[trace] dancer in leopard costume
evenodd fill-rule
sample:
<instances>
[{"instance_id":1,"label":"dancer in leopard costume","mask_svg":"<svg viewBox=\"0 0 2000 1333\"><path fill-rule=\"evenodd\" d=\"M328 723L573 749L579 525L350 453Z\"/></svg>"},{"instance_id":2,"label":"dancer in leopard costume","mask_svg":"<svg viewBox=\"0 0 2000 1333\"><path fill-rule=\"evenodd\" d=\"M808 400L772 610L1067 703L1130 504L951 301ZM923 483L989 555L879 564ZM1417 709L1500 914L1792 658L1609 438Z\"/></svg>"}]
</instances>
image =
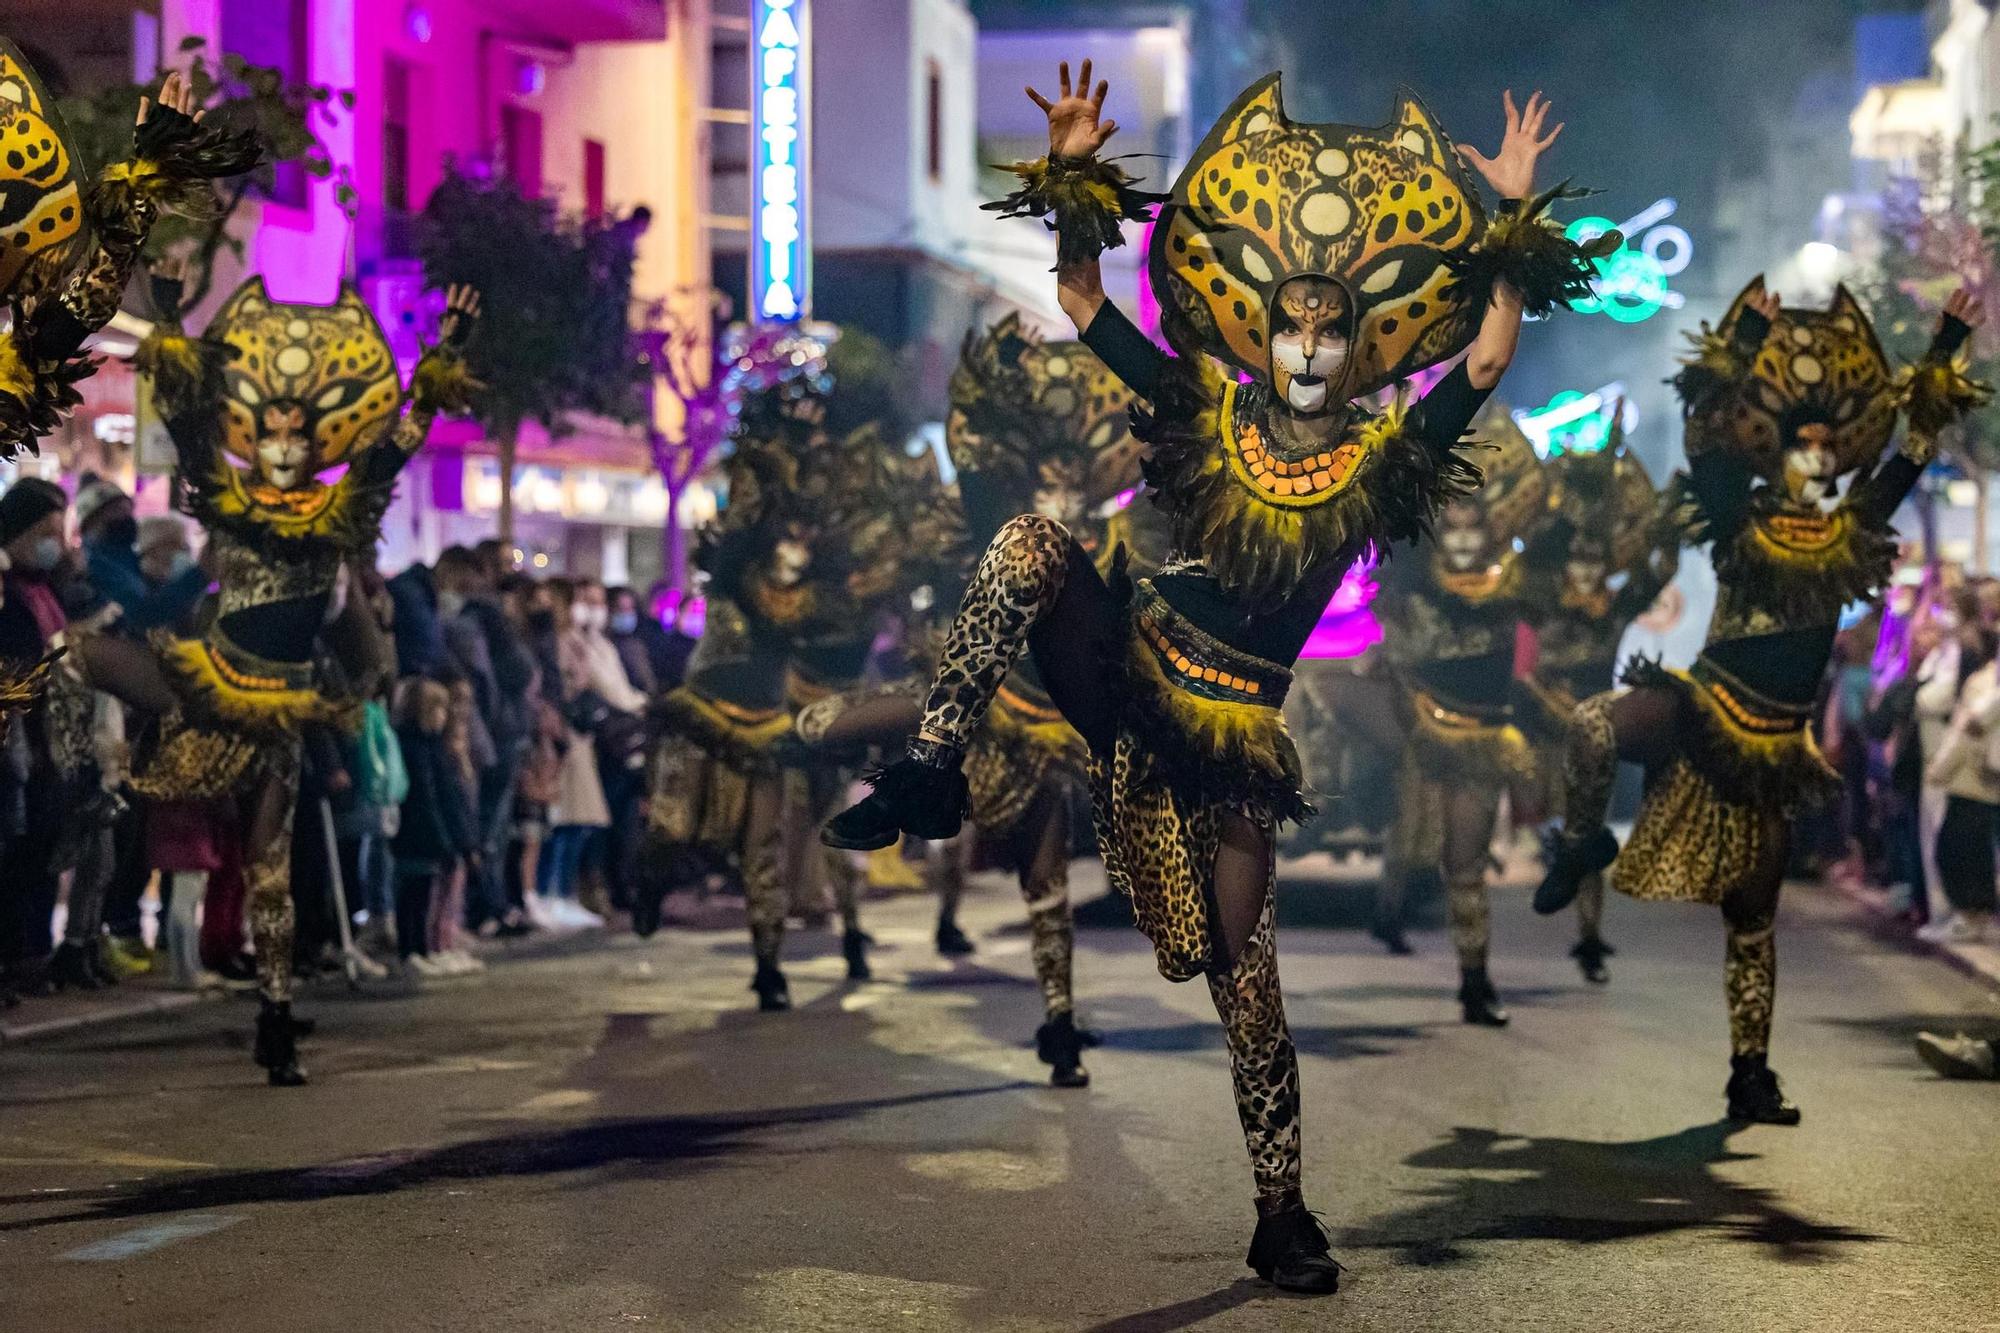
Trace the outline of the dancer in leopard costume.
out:
<instances>
[{"instance_id":1,"label":"dancer in leopard costume","mask_svg":"<svg viewBox=\"0 0 2000 1333\"><path fill-rule=\"evenodd\" d=\"M698 560L707 577L709 623L682 685L658 709L665 736L651 763L648 837L661 850L699 849L736 859L744 884L755 965L751 986L766 1012L789 1008L789 987L779 962L790 905L785 870L788 849L794 875L808 868L796 849L811 846L811 828L848 787L840 761L804 752L793 741L793 709L853 686L862 676L884 614L906 601L913 554L943 541L933 530L940 484L929 460L910 460L884 441L873 422L852 423L842 393L865 400L862 384L844 385L839 347L807 331L793 331L768 359L783 371L747 395L727 468L730 504L704 536ZM850 979L870 975L858 912L859 878L842 855L812 848L831 863ZM803 837L788 840L788 819Z\"/></svg>"},{"instance_id":2,"label":"dancer in leopard costume","mask_svg":"<svg viewBox=\"0 0 2000 1333\"><path fill-rule=\"evenodd\" d=\"M1485 449L1477 458L1485 481L1478 493L1448 502L1433 537L1413 556L1390 562L1377 604L1385 629L1384 650L1403 684L1409 728L1398 775L1397 815L1387 841L1375 932L1395 953L1402 940L1402 891L1412 870L1435 867L1443 883L1461 980L1458 996L1465 1023L1498 1027L1510 1021L1487 972L1491 925L1486 873L1502 794L1525 789L1534 773L1532 750L1516 722L1512 701L1518 626L1529 617L1535 586L1523 541L1542 517L1548 479L1533 448L1505 410L1491 403L1472 427Z\"/></svg>"},{"instance_id":3,"label":"dancer in leopard costume","mask_svg":"<svg viewBox=\"0 0 2000 1333\"><path fill-rule=\"evenodd\" d=\"M1887 579L1896 546L1892 515L1936 453L1938 434L1986 394L1957 371L1954 357L1984 314L1963 291L1950 298L1926 357L1901 379L1893 375L1866 313L1843 286L1824 311L1783 307L1759 277L1738 297L1717 329L1705 328L1676 383L1684 404L1689 470L1676 481L1672 501L1689 544L1711 543L1720 592L1706 647L1688 673L1638 661L1625 671L1626 689L1596 695L1575 708L1565 749L1564 833L1534 905L1545 914L1569 905L1590 874L1610 867L1613 886L1635 897L1719 904L1727 927L1724 975L1731 1034L1731 1074L1724 1091L1731 1119L1790 1125L1801 1119L1767 1061L1775 992L1775 917L1795 813L1838 789L1808 729L1844 605L1873 596ZM1618 760L1644 764L1648 788L1632 833L1622 852L1603 819ZM1904 443L1883 461L1900 409L1908 418ZM1863 472L1837 503L1829 503L1840 476Z\"/></svg>"},{"instance_id":4,"label":"dancer in leopard costume","mask_svg":"<svg viewBox=\"0 0 2000 1333\"><path fill-rule=\"evenodd\" d=\"M1100 568L1127 548L1112 537L1135 529L1116 502L1140 483L1138 445L1130 431L1131 391L1081 342L1040 342L1011 314L985 332L968 334L952 382L946 438L957 475L968 541L949 590L956 596L969 580L971 561L1015 514L1036 513L1061 522ZM1037 1049L1057 1087L1084 1087L1090 1081L1080 1056L1089 1038L1075 1023L1072 985L1073 927L1068 889L1072 802L1087 784L1088 747L1059 711L1027 657L1005 678L966 750L964 764L974 836L962 836L939 849L935 878L940 896L939 948L969 953L970 940L955 948L953 911L976 849L1015 869L1028 910L1032 959L1044 999L1045 1019L1037 1033ZM817 744L900 743L916 733L943 634L931 633L929 650L916 654L924 674L902 692L841 696L801 713L800 732Z\"/></svg>"},{"instance_id":5,"label":"dancer in leopard costume","mask_svg":"<svg viewBox=\"0 0 2000 1333\"><path fill-rule=\"evenodd\" d=\"M163 317L139 353L176 452L178 503L204 526L220 567L216 615L198 639L155 638L171 706L131 782L143 796L172 802L234 798L242 802L247 904L262 997L254 1054L274 1087L302 1084L295 1039L307 1028L292 1016L294 917L290 870L303 729L311 724L358 725L360 699L330 688L316 661L329 649L356 666L386 657L379 628L358 599L343 596L350 561L373 563L381 520L402 469L423 444L438 413L463 410L474 387L460 353L477 317L477 295L469 288L451 288L435 345L423 355L405 392L388 339L357 291L346 287L329 307L277 302L253 276L231 296L197 339L180 331L180 278L166 268L154 275L154 300ZM345 469L330 483L319 476L344 463Z\"/></svg>"},{"instance_id":6,"label":"dancer in leopard costume","mask_svg":"<svg viewBox=\"0 0 2000 1333\"><path fill-rule=\"evenodd\" d=\"M1446 498L1474 487L1479 474L1457 450L1462 431L1511 358L1525 307L1542 314L1588 287L1589 259L1539 218L1548 199L1529 199L1546 104L1508 105L1508 134L1498 158L1464 152L1506 198L1527 199L1490 222L1454 148L1415 99L1400 99L1392 123L1377 129L1297 123L1284 113L1276 75L1253 84L1211 129L1176 183L1151 237L1150 271L1178 357L1161 352L1104 299L1097 261L1124 217L1145 216L1153 202L1098 153L1113 131L1086 63L1073 90L1065 64L1059 102L1033 95L1050 117L1050 156L1017 168L1025 186L998 208L1055 218L1059 300L1090 346L1152 409L1134 418L1152 499L1170 518L1175 558L1150 580L1105 579L1063 524L1036 513L1011 519L989 545L948 634L918 737L865 800L830 822L828 836L848 846L885 845L901 832L936 839L956 834L967 803L962 758L1011 670L1029 653L1052 700L1089 746L1095 825L1111 884L1127 894L1169 980L1205 977L1225 1031L1260 1217L1248 1261L1261 1276L1289 1290L1331 1292L1339 1270L1301 1193L1298 1067L1279 992L1273 922L1273 838L1281 821L1307 815L1297 756L1279 713L1295 658L1348 568L1366 547L1414 539ZM1370 416L1352 403L1471 346L1471 355L1414 408Z\"/></svg>"},{"instance_id":7,"label":"dancer in leopard costume","mask_svg":"<svg viewBox=\"0 0 2000 1333\"><path fill-rule=\"evenodd\" d=\"M1531 669L1518 680L1517 716L1537 752L1537 785L1542 798L1541 818L1560 818L1564 791L1562 752L1569 720L1578 703L1615 685L1619 645L1629 625L1652 605L1677 572L1680 537L1641 464L1623 449L1622 401L1614 411L1608 439L1597 452L1564 452L1548 460L1550 498L1545 525L1529 540L1529 572L1539 585L1529 599L1536 645ZM1603 876L1595 873L1585 879L1576 901L1580 937L1571 952L1587 981L1601 985L1610 978L1604 961L1614 951L1602 936Z\"/></svg>"}]
</instances>

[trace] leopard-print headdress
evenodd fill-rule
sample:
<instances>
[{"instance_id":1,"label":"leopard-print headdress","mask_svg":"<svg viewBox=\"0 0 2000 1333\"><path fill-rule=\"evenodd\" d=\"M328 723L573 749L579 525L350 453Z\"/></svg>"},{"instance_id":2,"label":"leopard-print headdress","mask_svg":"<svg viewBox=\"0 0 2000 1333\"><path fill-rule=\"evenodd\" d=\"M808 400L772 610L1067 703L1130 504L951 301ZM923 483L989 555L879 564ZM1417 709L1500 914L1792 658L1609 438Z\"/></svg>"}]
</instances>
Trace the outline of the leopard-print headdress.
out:
<instances>
[{"instance_id":1,"label":"leopard-print headdress","mask_svg":"<svg viewBox=\"0 0 2000 1333\"><path fill-rule=\"evenodd\" d=\"M1362 398L1461 351L1475 335L1486 293L1457 275L1449 260L1472 250L1488 228L1476 189L1443 129L1412 94L1401 94L1390 122L1378 128L1293 122L1284 111L1278 74L1271 74L1242 94L1205 138L1182 172L1158 220L1150 255L1152 286L1162 297L1165 332L1182 356L1205 352L1262 381L1270 381L1269 318L1278 288L1291 277L1321 274L1345 290L1352 318L1349 397Z\"/></svg>"}]
</instances>

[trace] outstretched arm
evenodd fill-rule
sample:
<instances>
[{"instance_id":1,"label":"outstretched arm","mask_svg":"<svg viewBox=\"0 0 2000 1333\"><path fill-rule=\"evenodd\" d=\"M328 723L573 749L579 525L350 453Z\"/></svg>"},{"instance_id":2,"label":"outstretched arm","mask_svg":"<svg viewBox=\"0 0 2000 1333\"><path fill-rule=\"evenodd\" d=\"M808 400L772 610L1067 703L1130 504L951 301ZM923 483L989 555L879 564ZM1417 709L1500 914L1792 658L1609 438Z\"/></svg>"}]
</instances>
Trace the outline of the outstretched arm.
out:
<instances>
[{"instance_id":1,"label":"outstretched arm","mask_svg":"<svg viewBox=\"0 0 2000 1333\"><path fill-rule=\"evenodd\" d=\"M1503 106L1506 122L1500 151L1490 159L1468 145L1459 145L1458 152L1506 202L1531 198L1539 157L1553 145L1565 126L1561 123L1542 133L1552 104L1538 89L1523 108L1517 108L1510 90L1503 90ZM1504 280L1495 283L1486 312L1466 360L1466 374L1473 389L1491 390L1510 366L1518 345L1524 303L1520 292Z\"/></svg>"},{"instance_id":2,"label":"outstretched arm","mask_svg":"<svg viewBox=\"0 0 2000 1333\"><path fill-rule=\"evenodd\" d=\"M425 441L439 412L464 411L466 394L474 386L463 366L463 350L480 313L480 295L471 285L453 284L447 291L447 307L439 327L439 342L425 351L415 371L406 398L407 409L387 438L367 452L361 463L367 481L391 480Z\"/></svg>"},{"instance_id":3,"label":"outstretched arm","mask_svg":"<svg viewBox=\"0 0 2000 1333\"><path fill-rule=\"evenodd\" d=\"M106 169L103 181L92 187L88 210L92 240L88 254L49 304L29 311L33 351L49 359L70 355L117 313L123 294L160 210L191 209L189 188L208 189L199 183L214 175L236 174L254 167L258 154L255 139L245 134L207 133L200 128L205 113L196 108L192 86L177 72L166 75L156 105L142 96L134 125L134 158Z\"/></svg>"},{"instance_id":4,"label":"outstretched arm","mask_svg":"<svg viewBox=\"0 0 2000 1333\"><path fill-rule=\"evenodd\" d=\"M1983 386L1973 385L1955 370L1954 357L1985 319L1984 304L1961 287L1947 300L1925 358L1911 373L1908 432L1903 447L1855 486L1849 500L1867 519L1887 523L1937 453L1938 434L1986 395Z\"/></svg>"}]
</instances>

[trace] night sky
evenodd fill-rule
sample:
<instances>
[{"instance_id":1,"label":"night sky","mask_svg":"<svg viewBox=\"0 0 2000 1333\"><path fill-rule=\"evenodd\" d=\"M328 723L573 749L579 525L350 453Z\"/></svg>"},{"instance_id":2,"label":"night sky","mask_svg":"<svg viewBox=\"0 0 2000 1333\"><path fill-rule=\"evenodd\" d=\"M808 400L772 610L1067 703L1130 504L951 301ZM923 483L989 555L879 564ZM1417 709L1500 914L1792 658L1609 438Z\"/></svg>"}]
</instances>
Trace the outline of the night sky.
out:
<instances>
[{"instance_id":1,"label":"night sky","mask_svg":"<svg viewBox=\"0 0 2000 1333\"><path fill-rule=\"evenodd\" d=\"M1546 90L1567 130L1547 161L1544 184L1567 177L1604 193L1582 205L1565 206L1622 219L1666 195L1681 204L1674 219L1695 238L1695 262L1672 282L1689 304L1639 325L1615 325L1602 316L1567 316L1532 330L1502 392L1518 404L1535 405L1564 387L1585 390L1615 379L1630 385L1643 412L1636 445L1655 471L1671 455L1677 430L1662 381L1680 347L1680 332L1717 313L1758 267L1776 262L1808 238L1820 198L1846 187L1846 116L1855 99L1853 32L1856 17L1899 7L1842 0L1695 0L1573 0L1563 3L1504 0L1340 1L1312 6L1248 0L1258 24L1284 43L1261 57L1285 69L1289 110L1302 119L1377 123L1386 118L1397 88L1416 91L1455 137L1494 152L1502 129L1499 90ZM1742 235L1724 236L1719 215L1732 174L1788 196L1758 200L1769 221ZM1797 134L1800 125L1824 128L1820 147L1832 155L1802 160L1793 180L1769 176L1770 133Z\"/></svg>"}]
</instances>

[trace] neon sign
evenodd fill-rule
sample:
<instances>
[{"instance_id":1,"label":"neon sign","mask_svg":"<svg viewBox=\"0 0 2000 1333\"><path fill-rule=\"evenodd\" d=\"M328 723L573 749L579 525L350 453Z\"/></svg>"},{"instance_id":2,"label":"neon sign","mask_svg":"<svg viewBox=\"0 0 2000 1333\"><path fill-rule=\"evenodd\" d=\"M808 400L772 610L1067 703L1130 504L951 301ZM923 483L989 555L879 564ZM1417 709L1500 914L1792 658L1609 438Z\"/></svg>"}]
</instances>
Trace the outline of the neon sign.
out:
<instances>
[{"instance_id":1,"label":"neon sign","mask_svg":"<svg viewBox=\"0 0 2000 1333\"><path fill-rule=\"evenodd\" d=\"M752 65L753 196L750 255L750 289L754 318L761 322L795 322L806 317L810 308L810 274L808 194L810 167L810 26L807 0L754 0L752 11L754 46Z\"/></svg>"},{"instance_id":2,"label":"neon sign","mask_svg":"<svg viewBox=\"0 0 2000 1333\"><path fill-rule=\"evenodd\" d=\"M1572 303L1571 308L1580 313L1603 313L1617 322L1640 323L1666 308L1679 309L1684 303L1683 295L1670 289L1668 280L1685 270L1693 259L1692 240L1684 229L1667 221L1677 209L1677 200L1664 197L1622 224L1596 215L1577 219L1564 228L1566 236L1580 244L1615 228L1627 241L1614 253L1593 261L1599 273L1593 284L1594 296Z\"/></svg>"},{"instance_id":3,"label":"neon sign","mask_svg":"<svg viewBox=\"0 0 2000 1333\"><path fill-rule=\"evenodd\" d=\"M1543 459L1562 454L1584 454L1600 452L1609 443L1614 413L1623 402L1622 429L1628 434L1638 426L1638 408L1625 398L1625 385L1616 381L1589 393L1562 391L1541 408L1512 410L1512 418Z\"/></svg>"}]
</instances>

